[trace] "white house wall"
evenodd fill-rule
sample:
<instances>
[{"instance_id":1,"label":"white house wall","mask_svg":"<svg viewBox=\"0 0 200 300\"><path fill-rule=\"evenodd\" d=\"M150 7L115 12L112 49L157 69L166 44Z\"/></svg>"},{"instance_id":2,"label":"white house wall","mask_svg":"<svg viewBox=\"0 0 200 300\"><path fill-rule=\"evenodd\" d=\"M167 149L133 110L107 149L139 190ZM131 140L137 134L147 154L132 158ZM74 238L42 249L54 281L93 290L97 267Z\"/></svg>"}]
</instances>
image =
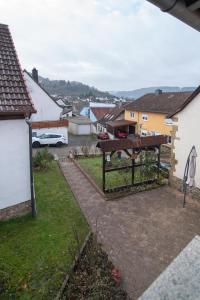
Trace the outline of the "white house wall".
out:
<instances>
[{"instance_id":1,"label":"white house wall","mask_svg":"<svg viewBox=\"0 0 200 300\"><path fill-rule=\"evenodd\" d=\"M177 114L178 122L173 124L178 125L178 130L176 134L177 138L174 145L175 147L174 151L175 155L175 159L177 160L176 169L174 173L175 176L183 180L184 171L188 155L193 145L196 147L197 155L198 155L197 159L196 178L196 186L200 189L200 139L199 128L200 120L199 116L200 106L200 95L197 95L195 99L191 103L186 106L184 110Z\"/></svg>"},{"instance_id":2,"label":"white house wall","mask_svg":"<svg viewBox=\"0 0 200 300\"><path fill-rule=\"evenodd\" d=\"M0 155L0 209L2 209L31 199L30 183L29 152L29 135L28 126L24 120L0 120L0 134L1 138Z\"/></svg>"},{"instance_id":3,"label":"white house wall","mask_svg":"<svg viewBox=\"0 0 200 300\"><path fill-rule=\"evenodd\" d=\"M24 76L28 90L35 108L36 108L37 112L37 113L31 115L31 121L35 122L38 121L50 121L59 120L61 116L62 110L50 97L46 94L30 76L25 72L24 71Z\"/></svg>"}]
</instances>

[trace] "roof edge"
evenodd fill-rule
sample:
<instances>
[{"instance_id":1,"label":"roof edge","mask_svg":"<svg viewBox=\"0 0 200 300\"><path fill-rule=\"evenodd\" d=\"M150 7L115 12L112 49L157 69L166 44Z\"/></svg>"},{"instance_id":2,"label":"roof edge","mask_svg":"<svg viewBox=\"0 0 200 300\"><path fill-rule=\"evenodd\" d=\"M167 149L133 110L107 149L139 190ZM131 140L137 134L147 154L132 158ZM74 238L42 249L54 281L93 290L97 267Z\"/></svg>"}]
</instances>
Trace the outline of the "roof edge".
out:
<instances>
[{"instance_id":1,"label":"roof edge","mask_svg":"<svg viewBox=\"0 0 200 300\"><path fill-rule=\"evenodd\" d=\"M168 114L167 117L170 118L171 118L181 111L200 93L200 84L193 92L186 100L181 107L171 114Z\"/></svg>"},{"instance_id":2,"label":"roof edge","mask_svg":"<svg viewBox=\"0 0 200 300\"><path fill-rule=\"evenodd\" d=\"M39 86L51 99L58 107L62 109L62 105L61 107L53 98L40 84L41 83L37 83L33 78L31 74L25 69L22 71L24 72L33 80L35 84Z\"/></svg>"}]
</instances>

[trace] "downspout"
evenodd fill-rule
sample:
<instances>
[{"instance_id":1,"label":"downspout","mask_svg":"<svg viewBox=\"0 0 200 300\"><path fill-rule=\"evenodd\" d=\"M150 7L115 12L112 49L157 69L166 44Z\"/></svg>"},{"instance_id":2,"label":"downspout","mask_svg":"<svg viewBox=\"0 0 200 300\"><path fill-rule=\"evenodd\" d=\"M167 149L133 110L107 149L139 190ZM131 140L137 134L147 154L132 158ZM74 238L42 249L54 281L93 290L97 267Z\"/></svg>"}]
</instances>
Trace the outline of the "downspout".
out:
<instances>
[{"instance_id":1,"label":"downspout","mask_svg":"<svg viewBox=\"0 0 200 300\"><path fill-rule=\"evenodd\" d=\"M26 116L25 120L29 128L29 153L30 171L30 177L31 195L31 201L32 213L32 217L36 217L37 212L36 209L36 203L35 199L34 186L33 171L32 154L32 128L30 119L27 117Z\"/></svg>"}]
</instances>

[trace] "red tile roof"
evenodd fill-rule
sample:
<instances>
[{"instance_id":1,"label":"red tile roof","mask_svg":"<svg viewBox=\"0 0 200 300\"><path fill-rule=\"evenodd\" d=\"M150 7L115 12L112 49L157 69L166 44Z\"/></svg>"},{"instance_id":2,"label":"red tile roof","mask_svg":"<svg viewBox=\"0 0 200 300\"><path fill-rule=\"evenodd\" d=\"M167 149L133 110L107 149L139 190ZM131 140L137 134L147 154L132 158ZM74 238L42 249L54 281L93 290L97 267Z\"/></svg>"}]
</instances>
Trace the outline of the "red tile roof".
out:
<instances>
[{"instance_id":1,"label":"red tile roof","mask_svg":"<svg viewBox=\"0 0 200 300\"><path fill-rule=\"evenodd\" d=\"M129 103L127 103L123 104L122 106L113 108L100 119L98 123L103 124L101 125L105 125L108 121L113 121L115 120L121 115L125 112L125 110Z\"/></svg>"},{"instance_id":2,"label":"red tile roof","mask_svg":"<svg viewBox=\"0 0 200 300\"><path fill-rule=\"evenodd\" d=\"M200 86L198 86L195 90L186 100L182 105L168 115L169 119L170 118L176 114L181 111L200 93Z\"/></svg>"},{"instance_id":3,"label":"red tile roof","mask_svg":"<svg viewBox=\"0 0 200 300\"><path fill-rule=\"evenodd\" d=\"M9 29L7 25L0 24L0 114L9 115L9 114L18 115L28 115L35 111L26 87L17 55L15 48Z\"/></svg>"},{"instance_id":4,"label":"red tile roof","mask_svg":"<svg viewBox=\"0 0 200 300\"><path fill-rule=\"evenodd\" d=\"M171 115L174 112L178 110L185 102L191 94L191 92L179 92L167 93L163 92L162 94L150 93L152 94L147 94L134 101L125 108L128 110L132 110L144 112L150 112L167 114Z\"/></svg>"},{"instance_id":5,"label":"red tile roof","mask_svg":"<svg viewBox=\"0 0 200 300\"><path fill-rule=\"evenodd\" d=\"M113 108L114 107L91 107L90 109L93 113L95 116L97 120L97 121L101 119L101 117L102 119L104 115L110 112Z\"/></svg>"}]
</instances>

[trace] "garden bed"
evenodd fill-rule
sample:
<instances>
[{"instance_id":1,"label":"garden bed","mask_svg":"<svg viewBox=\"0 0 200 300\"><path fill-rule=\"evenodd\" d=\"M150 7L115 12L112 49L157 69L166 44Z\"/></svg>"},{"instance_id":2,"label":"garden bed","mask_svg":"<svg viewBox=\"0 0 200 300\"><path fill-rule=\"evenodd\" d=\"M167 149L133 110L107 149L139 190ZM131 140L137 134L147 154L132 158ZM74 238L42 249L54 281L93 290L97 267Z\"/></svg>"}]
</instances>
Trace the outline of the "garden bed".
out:
<instances>
[{"instance_id":1,"label":"garden bed","mask_svg":"<svg viewBox=\"0 0 200 300\"><path fill-rule=\"evenodd\" d=\"M115 268L109 260L106 254L102 249L100 245L98 244L94 235L91 236L86 245L79 260L77 265L75 266L74 271L70 276L68 283L65 289L61 299L64 300L92 300L108 300L123 300L127 299L126 292L122 289L121 284L121 279L119 271Z\"/></svg>"}]
</instances>

